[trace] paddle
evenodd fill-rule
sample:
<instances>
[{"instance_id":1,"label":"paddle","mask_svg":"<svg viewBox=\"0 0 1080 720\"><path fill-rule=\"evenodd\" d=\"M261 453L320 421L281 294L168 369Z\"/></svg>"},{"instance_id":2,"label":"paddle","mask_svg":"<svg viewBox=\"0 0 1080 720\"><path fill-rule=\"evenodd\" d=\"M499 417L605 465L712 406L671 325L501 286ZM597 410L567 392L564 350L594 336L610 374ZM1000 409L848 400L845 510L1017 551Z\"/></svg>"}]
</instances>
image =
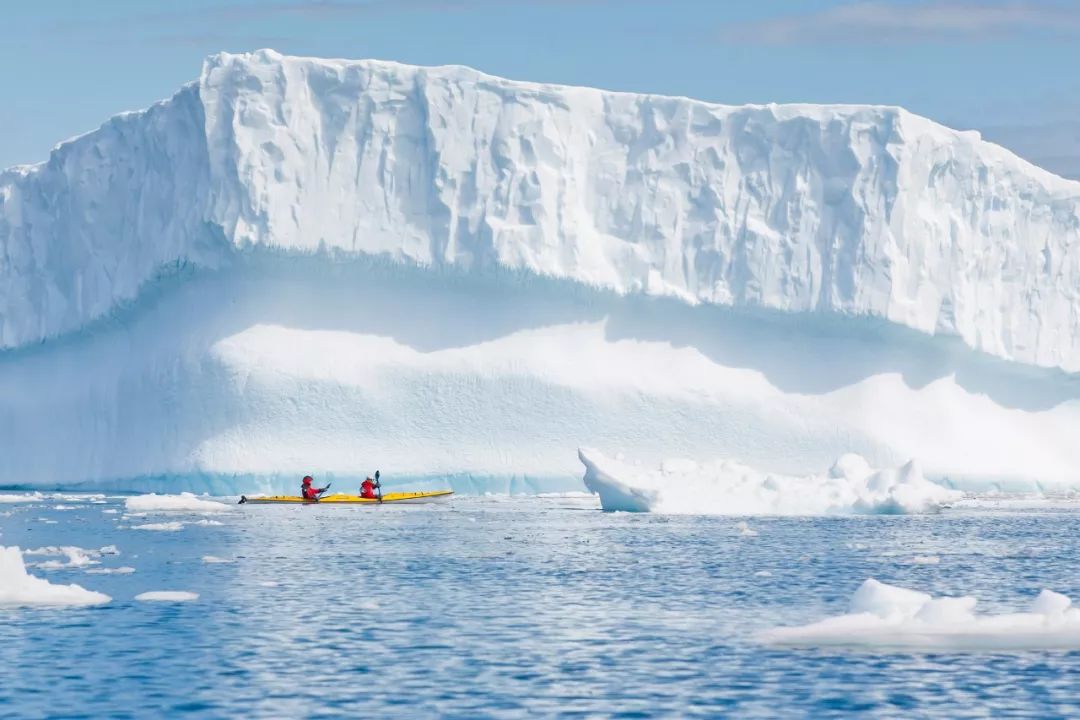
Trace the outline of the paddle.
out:
<instances>
[{"instance_id":1,"label":"paddle","mask_svg":"<svg viewBox=\"0 0 1080 720\"><path fill-rule=\"evenodd\" d=\"M381 484L379 481L380 475L380 471L376 470L374 477L375 481L375 485L378 492L378 502L381 504L383 501L382 495Z\"/></svg>"},{"instance_id":2,"label":"paddle","mask_svg":"<svg viewBox=\"0 0 1080 720\"><path fill-rule=\"evenodd\" d=\"M316 501L320 499L321 499L322 495L331 487L332 483L333 482L329 482L324 488L320 490L316 497Z\"/></svg>"}]
</instances>

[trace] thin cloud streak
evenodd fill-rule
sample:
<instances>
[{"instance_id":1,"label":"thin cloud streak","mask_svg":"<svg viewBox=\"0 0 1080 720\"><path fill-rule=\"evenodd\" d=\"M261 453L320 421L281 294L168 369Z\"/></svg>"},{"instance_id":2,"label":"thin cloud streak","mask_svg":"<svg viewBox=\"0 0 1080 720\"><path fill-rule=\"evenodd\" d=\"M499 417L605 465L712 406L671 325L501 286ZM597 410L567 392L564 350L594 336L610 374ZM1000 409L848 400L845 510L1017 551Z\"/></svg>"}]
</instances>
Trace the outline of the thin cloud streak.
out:
<instances>
[{"instance_id":1,"label":"thin cloud streak","mask_svg":"<svg viewBox=\"0 0 1080 720\"><path fill-rule=\"evenodd\" d=\"M1022 2L981 3L954 0L932 1L899 4L882 0L864 0L810 14L782 16L761 21L729 25L721 30L722 40L734 43L778 46L828 44L865 45L885 42L898 44L943 41L990 41L1032 33L1063 40L1080 36L1080 4L1068 6L1056 3Z\"/></svg>"},{"instance_id":2,"label":"thin cloud streak","mask_svg":"<svg viewBox=\"0 0 1080 720\"><path fill-rule=\"evenodd\" d=\"M141 24L211 21L256 21L282 17L321 19L338 19L407 12L460 12L486 7L498 7L508 5L552 5L599 4L613 0L284 0L276 2L229 2L195 11L168 11L137 14L130 21ZM57 30L75 30L87 25L85 21L55 23L52 27Z\"/></svg>"}]
</instances>

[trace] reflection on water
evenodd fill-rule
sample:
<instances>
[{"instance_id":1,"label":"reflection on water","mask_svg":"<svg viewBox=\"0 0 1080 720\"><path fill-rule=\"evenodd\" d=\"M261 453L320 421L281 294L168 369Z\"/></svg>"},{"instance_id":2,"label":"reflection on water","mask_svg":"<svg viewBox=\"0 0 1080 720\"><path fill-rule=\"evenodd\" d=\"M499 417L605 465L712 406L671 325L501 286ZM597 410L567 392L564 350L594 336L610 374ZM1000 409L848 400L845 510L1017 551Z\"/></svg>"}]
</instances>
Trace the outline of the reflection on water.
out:
<instances>
[{"instance_id":1,"label":"reflection on water","mask_svg":"<svg viewBox=\"0 0 1080 720\"><path fill-rule=\"evenodd\" d=\"M601 514L592 499L461 499L442 507L239 507L217 526L193 524L199 517L137 519L185 521L181 532L133 532L117 513L118 499L61 511L54 500L4 507L0 540L26 548L47 545L118 546L120 555L102 557L102 567L132 566L133 574L89 574L80 570L34 571L54 582L74 582L112 595L113 603L94 610L0 610L0 665L8 670L0 689L0 716L57 715L293 717L320 715L423 717L618 716L826 716L847 711L879 716L1003 714L1008 707L1035 716L1080 714L1070 680L1080 668L1080 654L1063 652L982 655L892 654L764 648L753 641L754 632L778 624L801 624L842 610L852 590L867 577L942 594L975 594L987 612L1021 606L1043 586L1080 597L1075 563L1080 537L1074 514L1045 508L990 512L982 508L932 517L748 518L749 536L737 519ZM139 603L133 596L150 590L187 590L201 594L195 603ZM910 561L927 555L941 558L936 565ZM234 562L205 563L203 555Z\"/></svg>"}]
</instances>

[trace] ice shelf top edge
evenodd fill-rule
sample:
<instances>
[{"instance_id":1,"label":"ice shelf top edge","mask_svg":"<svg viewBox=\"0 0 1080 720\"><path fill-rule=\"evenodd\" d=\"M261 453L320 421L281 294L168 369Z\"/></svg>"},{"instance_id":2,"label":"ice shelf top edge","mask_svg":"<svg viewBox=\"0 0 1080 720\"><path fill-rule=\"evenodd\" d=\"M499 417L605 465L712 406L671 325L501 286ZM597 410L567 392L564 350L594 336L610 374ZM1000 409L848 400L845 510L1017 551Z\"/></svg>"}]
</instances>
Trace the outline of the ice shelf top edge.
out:
<instances>
[{"instance_id":1,"label":"ice shelf top edge","mask_svg":"<svg viewBox=\"0 0 1080 720\"><path fill-rule=\"evenodd\" d=\"M423 68L387 62L291 58L266 50L242 55L222 53L208 57L198 81L145 111L125 114L57 148L47 162L0 173L0 348L14 348L72 332L130 302L171 264L217 267L229 255L256 246L290 251L375 255L424 266L453 266L475 273L503 266L619 291L673 297L689 302L879 317L926 333L956 335L974 349L1019 362L1074 371L1080 366L1080 183L1059 178L968 132L958 132L891 106L789 105L727 106L677 98L503 80L458 66Z\"/></svg>"}]
</instances>

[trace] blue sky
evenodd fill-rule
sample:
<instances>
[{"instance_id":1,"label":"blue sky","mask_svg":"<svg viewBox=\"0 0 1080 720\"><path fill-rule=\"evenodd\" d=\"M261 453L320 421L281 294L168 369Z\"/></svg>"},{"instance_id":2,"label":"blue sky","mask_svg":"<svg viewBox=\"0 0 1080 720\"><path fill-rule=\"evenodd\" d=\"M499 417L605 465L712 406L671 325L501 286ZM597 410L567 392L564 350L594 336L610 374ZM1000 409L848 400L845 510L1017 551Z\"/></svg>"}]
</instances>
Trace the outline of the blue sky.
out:
<instances>
[{"instance_id":1,"label":"blue sky","mask_svg":"<svg viewBox=\"0 0 1080 720\"><path fill-rule=\"evenodd\" d=\"M198 76L202 57L218 50L244 51L269 46L286 53L351 58L372 57L421 64L464 64L512 78L691 96L717 102L826 102L898 104L955 127L975 128L1048 166L1074 167L1080 175L1080 83L1080 3L1069 0L578 0L191 0L183 4L130 0L5 0L0 29L0 166L43 160L56 142L94 128L119 111L145 107Z\"/></svg>"}]
</instances>

